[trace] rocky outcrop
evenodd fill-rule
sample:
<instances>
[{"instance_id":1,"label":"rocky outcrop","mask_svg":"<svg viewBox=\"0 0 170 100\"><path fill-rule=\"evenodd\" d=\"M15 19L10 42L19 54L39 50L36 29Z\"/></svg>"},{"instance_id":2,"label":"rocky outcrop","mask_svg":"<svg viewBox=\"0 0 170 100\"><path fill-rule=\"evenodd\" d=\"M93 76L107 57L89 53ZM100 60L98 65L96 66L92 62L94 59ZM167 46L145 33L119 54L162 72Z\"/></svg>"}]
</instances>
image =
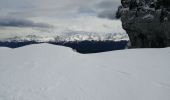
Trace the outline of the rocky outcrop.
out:
<instances>
[{"instance_id":1,"label":"rocky outcrop","mask_svg":"<svg viewBox=\"0 0 170 100\"><path fill-rule=\"evenodd\" d=\"M170 13L169 15L170 9L170 0L121 0L122 5L118 8L118 11L116 15L117 18L121 18L123 28L124 28L129 36L131 44L130 47L135 48L154 48L165 47L170 46Z\"/></svg>"}]
</instances>

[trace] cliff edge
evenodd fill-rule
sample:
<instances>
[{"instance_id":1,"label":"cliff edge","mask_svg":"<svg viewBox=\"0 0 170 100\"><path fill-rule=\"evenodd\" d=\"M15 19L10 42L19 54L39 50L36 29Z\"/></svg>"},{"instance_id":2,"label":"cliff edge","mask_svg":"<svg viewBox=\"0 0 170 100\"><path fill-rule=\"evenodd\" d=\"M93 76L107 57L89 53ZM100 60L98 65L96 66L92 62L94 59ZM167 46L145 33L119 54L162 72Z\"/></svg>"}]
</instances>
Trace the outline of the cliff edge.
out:
<instances>
[{"instance_id":1,"label":"cliff edge","mask_svg":"<svg viewBox=\"0 0 170 100\"><path fill-rule=\"evenodd\" d=\"M124 28L129 36L130 40L130 47L133 48L157 48L166 47L170 46L170 0L121 0L121 6L119 6L116 16L117 18L121 18L123 28Z\"/></svg>"}]
</instances>

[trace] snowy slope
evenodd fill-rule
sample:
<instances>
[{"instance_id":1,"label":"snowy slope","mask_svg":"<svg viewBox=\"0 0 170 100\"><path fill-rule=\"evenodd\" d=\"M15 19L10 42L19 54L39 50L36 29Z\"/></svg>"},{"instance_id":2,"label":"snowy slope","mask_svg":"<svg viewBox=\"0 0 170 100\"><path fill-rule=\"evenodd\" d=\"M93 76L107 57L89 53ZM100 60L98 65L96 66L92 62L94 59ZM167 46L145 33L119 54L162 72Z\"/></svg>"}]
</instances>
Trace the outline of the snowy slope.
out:
<instances>
[{"instance_id":1,"label":"snowy slope","mask_svg":"<svg viewBox=\"0 0 170 100\"><path fill-rule=\"evenodd\" d=\"M40 44L38 45L31 45L24 47L16 49L0 48L0 100L170 100L170 48L160 49L151 49L129 50L117 51L95 54L85 55L79 54L73 51L69 48L63 47L47 44Z\"/></svg>"}]
</instances>

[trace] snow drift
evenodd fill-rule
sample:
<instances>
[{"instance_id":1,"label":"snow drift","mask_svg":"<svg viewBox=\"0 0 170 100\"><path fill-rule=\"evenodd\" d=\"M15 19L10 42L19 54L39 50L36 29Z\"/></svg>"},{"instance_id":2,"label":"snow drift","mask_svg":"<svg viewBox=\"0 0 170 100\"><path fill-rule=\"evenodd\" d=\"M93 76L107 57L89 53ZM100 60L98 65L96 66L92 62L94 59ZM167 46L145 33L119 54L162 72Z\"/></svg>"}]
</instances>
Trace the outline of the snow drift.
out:
<instances>
[{"instance_id":1,"label":"snow drift","mask_svg":"<svg viewBox=\"0 0 170 100\"><path fill-rule=\"evenodd\" d=\"M170 98L170 56L170 48L158 49L154 49L126 50L110 52L86 55L76 53L69 48L63 47L47 44L37 44L15 49L11 49L2 47L0 49L0 100L169 100Z\"/></svg>"}]
</instances>

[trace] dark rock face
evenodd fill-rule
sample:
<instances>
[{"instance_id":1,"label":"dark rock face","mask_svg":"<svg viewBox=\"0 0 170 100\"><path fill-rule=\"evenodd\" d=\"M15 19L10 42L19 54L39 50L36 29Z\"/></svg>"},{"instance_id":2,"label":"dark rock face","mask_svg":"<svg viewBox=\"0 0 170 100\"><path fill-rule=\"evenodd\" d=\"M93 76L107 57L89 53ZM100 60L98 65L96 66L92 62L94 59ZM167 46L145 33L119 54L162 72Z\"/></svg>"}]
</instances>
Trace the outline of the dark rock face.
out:
<instances>
[{"instance_id":1,"label":"dark rock face","mask_svg":"<svg viewBox=\"0 0 170 100\"><path fill-rule=\"evenodd\" d=\"M118 18L120 17L121 19L123 28L126 30L131 42L131 47L134 48L158 48L170 46L170 4L170 0L121 0L122 5L118 8L118 11L116 17Z\"/></svg>"},{"instance_id":2,"label":"dark rock face","mask_svg":"<svg viewBox=\"0 0 170 100\"><path fill-rule=\"evenodd\" d=\"M170 6L170 0L159 0L162 1L162 4L167 7Z\"/></svg>"}]
</instances>

